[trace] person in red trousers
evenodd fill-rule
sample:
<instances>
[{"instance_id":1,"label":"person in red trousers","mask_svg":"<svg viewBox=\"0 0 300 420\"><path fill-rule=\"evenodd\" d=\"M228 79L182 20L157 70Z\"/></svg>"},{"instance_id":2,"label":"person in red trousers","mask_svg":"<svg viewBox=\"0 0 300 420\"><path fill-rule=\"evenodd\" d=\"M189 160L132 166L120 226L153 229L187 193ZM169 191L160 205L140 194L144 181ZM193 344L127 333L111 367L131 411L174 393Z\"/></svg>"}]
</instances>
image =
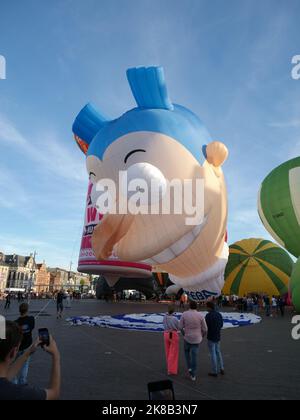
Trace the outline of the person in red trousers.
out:
<instances>
[{"instance_id":1,"label":"person in red trousers","mask_svg":"<svg viewBox=\"0 0 300 420\"><path fill-rule=\"evenodd\" d=\"M164 340L166 357L167 365L168 375L177 375L178 371L179 344L179 321L174 314L174 307L169 305L168 312L165 316L163 321L164 329Z\"/></svg>"}]
</instances>

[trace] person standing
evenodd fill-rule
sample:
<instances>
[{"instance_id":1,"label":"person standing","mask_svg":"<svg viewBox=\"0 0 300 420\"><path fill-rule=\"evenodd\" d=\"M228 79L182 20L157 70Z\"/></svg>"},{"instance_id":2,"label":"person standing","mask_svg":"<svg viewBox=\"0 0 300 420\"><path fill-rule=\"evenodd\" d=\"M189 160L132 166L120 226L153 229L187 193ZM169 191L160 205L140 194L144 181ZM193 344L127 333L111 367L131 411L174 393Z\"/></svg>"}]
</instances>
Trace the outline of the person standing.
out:
<instances>
[{"instance_id":1,"label":"person standing","mask_svg":"<svg viewBox=\"0 0 300 420\"><path fill-rule=\"evenodd\" d=\"M69 309L71 308L71 297L70 292L67 292L66 297L66 308Z\"/></svg>"},{"instance_id":2,"label":"person standing","mask_svg":"<svg viewBox=\"0 0 300 420\"><path fill-rule=\"evenodd\" d=\"M266 295L265 294L263 301L264 299L265 310L266 316L269 317L270 317L270 297Z\"/></svg>"},{"instance_id":3,"label":"person standing","mask_svg":"<svg viewBox=\"0 0 300 420\"><path fill-rule=\"evenodd\" d=\"M164 341L168 375L177 375L178 371L179 344L179 321L174 314L174 305L169 305L168 312L165 316L163 321L164 329Z\"/></svg>"},{"instance_id":4,"label":"person standing","mask_svg":"<svg viewBox=\"0 0 300 420\"><path fill-rule=\"evenodd\" d=\"M180 300L179 308L183 308L184 310L185 304L185 295L183 292L182 295L180 297L179 302Z\"/></svg>"},{"instance_id":5,"label":"person standing","mask_svg":"<svg viewBox=\"0 0 300 420\"><path fill-rule=\"evenodd\" d=\"M285 302L283 298L281 297L279 297L278 302L278 307L280 311L282 317L284 317L285 313Z\"/></svg>"},{"instance_id":6,"label":"person standing","mask_svg":"<svg viewBox=\"0 0 300 420\"><path fill-rule=\"evenodd\" d=\"M253 311L255 315L258 315L259 313L259 298L256 294L253 298Z\"/></svg>"},{"instance_id":7,"label":"person standing","mask_svg":"<svg viewBox=\"0 0 300 420\"><path fill-rule=\"evenodd\" d=\"M0 401L12 401L35 400L58 400L60 393L61 374L60 359L60 354L54 339L50 335L50 342L49 346L44 346L44 350L52 356L52 365L50 381L48 389L41 389L36 387L13 384L11 381L18 373L22 366L26 361L37 349L40 344L39 339L25 351L23 355L17 359L16 358L22 339L22 333L18 325L11 321L6 321L6 339L0 339Z\"/></svg>"},{"instance_id":8,"label":"person standing","mask_svg":"<svg viewBox=\"0 0 300 420\"><path fill-rule=\"evenodd\" d=\"M6 296L6 298L5 309L9 309L10 308L11 300L11 295L9 291Z\"/></svg>"},{"instance_id":9,"label":"person standing","mask_svg":"<svg viewBox=\"0 0 300 420\"><path fill-rule=\"evenodd\" d=\"M272 316L275 317L277 313L277 300L275 296L272 296Z\"/></svg>"},{"instance_id":10,"label":"person standing","mask_svg":"<svg viewBox=\"0 0 300 420\"><path fill-rule=\"evenodd\" d=\"M217 313L215 305L212 301L207 303L208 313L205 318L208 330L207 334L208 346L210 352L212 365L212 372L208 375L214 377L218 377L218 374L225 375L224 364L223 359L220 347L221 335L221 331L224 324L222 315L218 311Z\"/></svg>"},{"instance_id":11,"label":"person standing","mask_svg":"<svg viewBox=\"0 0 300 420\"><path fill-rule=\"evenodd\" d=\"M56 299L57 305L57 319L62 318L63 309L64 309L63 305L64 295L63 290L60 290L57 295Z\"/></svg>"},{"instance_id":12,"label":"person standing","mask_svg":"<svg viewBox=\"0 0 300 420\"><path fill-rule=\"evenodd\" d=\"M33 316L28 316L29 305L26 303L22 303L19 308L20 316L15 322L20 328L23 334L22 342L21 342L17 356L17 358L22 356L29 348L32 344L33 340L32 339L32 332L35 327L35 320ZM23 365L17 376L14 378L13 383L21 385L27 385L27 379L29 367L30 359L28 357L26 361Z\"/></svg>"},{"instance_id":13,"label":"person standing","mask_svg":"<svg viewBox=\"0 0 300 420\"><path fill-rule=\"evenodd\" d=\"M197 362L199 347L203 339L207 332L207 327L206 322L204 317L201 313L197 311L197 303L194 301L190 301L190 309L182 314L179 325L180 330L183 332L184 338L184 348L186 361L189 373L192 381L196 381Z\"/></svg>"}]
</instances>

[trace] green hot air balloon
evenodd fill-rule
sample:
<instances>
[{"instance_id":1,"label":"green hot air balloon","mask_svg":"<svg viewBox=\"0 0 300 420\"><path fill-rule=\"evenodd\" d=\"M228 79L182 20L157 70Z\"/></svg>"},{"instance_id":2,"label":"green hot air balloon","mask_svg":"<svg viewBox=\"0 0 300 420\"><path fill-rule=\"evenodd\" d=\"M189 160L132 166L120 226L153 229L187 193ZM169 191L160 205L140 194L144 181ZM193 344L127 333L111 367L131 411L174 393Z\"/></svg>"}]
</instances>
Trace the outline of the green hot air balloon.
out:
<instances>
[{"instance_id":1,"label":"green hot air balloon","mask_svg":"<svg viewBox=\"0 0 300 420\"><path fill-rule=\"evenodd\" d=\"M292 297L293 299L293 303L295 307L299 312L300 310L300 258L299 258L296 264L290 281Z\"/></svg>"},{"instance_id":2,"label":"green hot air balloon","mask_svg":"<svg viewBox=\"0 0 300 420\"><path fill-rule=\"evenodd\" d=\"M281 165L273 170L266 178L263 182L259 193L258 206L258 211L263 224L267 230L275 240L297 258L300 256L300 156ZM291 285L293 302L297 310L300 311L300 268L296 269L300 264L299 259L291 277Z\"/></svg>"}]
</instances>

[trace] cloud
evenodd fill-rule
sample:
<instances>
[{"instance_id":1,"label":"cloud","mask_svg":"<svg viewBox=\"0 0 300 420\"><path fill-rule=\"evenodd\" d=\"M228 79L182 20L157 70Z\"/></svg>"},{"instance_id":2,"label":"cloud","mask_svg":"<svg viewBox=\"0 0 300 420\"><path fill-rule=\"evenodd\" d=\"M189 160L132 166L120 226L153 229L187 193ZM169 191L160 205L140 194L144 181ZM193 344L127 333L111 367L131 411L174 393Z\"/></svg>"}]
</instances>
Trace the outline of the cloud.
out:
<instances>
[{"instance_id":1,"label":"cloud","mask_svg":"<svg viewBox=\"0 0 300 420\"><path fill-rule=\"evenodd\" d=\"M4 116L0 114L0 140L9 143L9 145L18 147L17 151L24 153L39 166L41 170L50 172L55 175L64 179L87 183L87 177L84 166L84 159L78 159L75 154L65 147L59 139L56 133L43 132L39 137L39 141L28 141L11 121Z\"/></svg>"},{"instance_id":2,"label":"cloud","mask_svg":"<svg viewBox=\"0 0 300 420\"><path fill-rule=\"evenodd\" d=\"M9 144L13 144L18 145L24 147L26 146L27 142L23 136L21 134L10 122L7 118L0 114L0 141L8 142Z\"/></svg>"},{"instance_id":3,"label":"cloud","mask_svg":"<svg viewBox=\"0 0 300 420\"><path fill-rule=\"evenodd\" d=\"M1 191L0 200L0 207L8 209L15 209L19 210L28 204L30 198L28 194L25 190L22 184L18 181L13 173L8 169L2 166L0 169L0 187Z\"/></svg>"},{"instance_id":4,"label":"cloud","mask_svg":"<svg viewBox=\"0 0 300 420\"><path fill-rule=\"evenodd\" d=\"M296 120L292 120L283 122L272 122L268 124L269 127L276 128L299 128L300 126L300 119L294 119Z\"/></svg>"},{"instance_id":5,"label":"cloud","mask_svg":"<svg viewBox=\"0 0 300 420\"><path fill-rule=\"evenodd\" d=\"M77 249L74 247L71 255L72 246L68 247L55 245L47 242L36 239L30 239L26 236L9 234L1 235L0 236L0 252L7 254L29 255L35 251L37 251L36 258L37 263L45 260L47 266L51 266L64 268L68 269L71 257L74 263L77 257ZM76 255L74 254L76 249Z\"/></svg>"},{"instance_id":6,"label":"cloud","mask_svg":"<svg viewBox=\"0 0 300 420\"><path fill-rule=\"evenodd\" d=\"M300 156L300 138L299 140L295 142L288 152L287 156L286 161Z\"/></svg>"},{"instance_id":7,"label":"cloud","mask_svg":"<svg viewBox=\"0 0 300 420\"><path fill-rule=\"evenodd\" d=\"M37 247L42 247L47 246L46 242L38 240L33 239L29 239L21 236L7 235L0 235L1 252L8 254L14 253L24 255L29 255L33 250L39 248Z\"/></svg>"}]
</instances>

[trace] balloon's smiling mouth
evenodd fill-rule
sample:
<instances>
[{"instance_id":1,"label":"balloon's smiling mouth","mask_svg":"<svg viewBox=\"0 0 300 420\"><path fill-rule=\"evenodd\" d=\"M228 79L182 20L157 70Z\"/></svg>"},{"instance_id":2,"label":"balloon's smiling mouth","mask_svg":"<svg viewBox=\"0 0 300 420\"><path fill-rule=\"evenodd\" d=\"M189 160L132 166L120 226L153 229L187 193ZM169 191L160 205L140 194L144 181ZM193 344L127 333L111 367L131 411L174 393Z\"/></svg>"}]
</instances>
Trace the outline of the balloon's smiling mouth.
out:
<instances>
[{"instance_id":1,"label":"balloon's smiling mouth","mask_svg":"<svg viewBox=\"0 0 300 420\"><path fill-rule=\"evenodd\" d=\"M187 250L198 237L207 223L208 217L209 216L205 216L202 223L196 226L189 232L185 234L185 235L163 251L156 255L150 258L145 260L144 262L150 265L157 265L164 264L168 263L180 255Z\"/></svg>"}]
</instances>

